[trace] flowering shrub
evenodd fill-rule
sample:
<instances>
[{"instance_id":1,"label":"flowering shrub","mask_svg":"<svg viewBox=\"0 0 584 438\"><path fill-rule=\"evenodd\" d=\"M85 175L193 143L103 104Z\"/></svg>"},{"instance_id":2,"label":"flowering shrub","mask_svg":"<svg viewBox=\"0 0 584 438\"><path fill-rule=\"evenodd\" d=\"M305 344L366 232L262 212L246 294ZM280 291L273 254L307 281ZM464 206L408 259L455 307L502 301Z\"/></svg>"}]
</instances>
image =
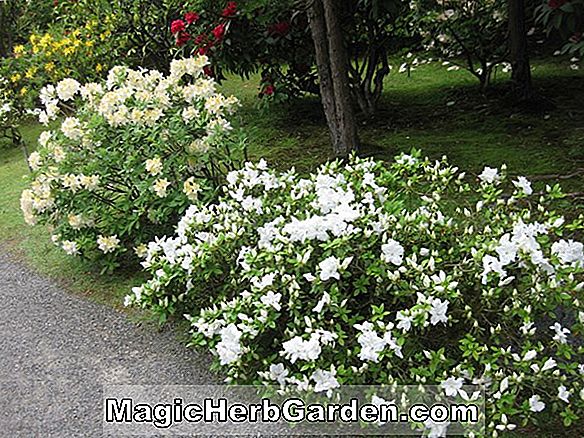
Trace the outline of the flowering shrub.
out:
<instances>
[{"instance_id":1,"label":"flowering shrub","mask_svg":"<svg viewBox=\"0 0 584 438\"><path fill-rule=\"evenodd\" d=\"M293 95L297 95L315 83L315 73L311 72L313 46L307 28L307 20L302 16L295 13L294 3L288 0L277 2L248 2L194 0L183 3L184 14L171 22L169 30L175 41L177 53L186 54L195 53L208 55L211 61L208 73L221 80L227 71L246 77L261 71L261 81L258 96L265 101L282 101Z\"/></svg>"},{"instance_id":2,"label":"flowering shrub","mask_svg":"<svg viewBox=\"0 0 584 438\"><path fill-rule=\"evenodd\" d=\"M44 107L38 117L46 125L58 116L61 107L76 107L76 112L65 114L59 129L44 131L39 138L40 149L29 156L29 164L33 170L31 186L22 193L21 205L26 221L31 224L44 223L54 228L54 241L70 254L102 255L108 268L113 268L118 257L131 248L142 251L141 244L159 233L171 232L173 223L191 202L199 198L208 202L226 172L236 165L237 155L231 155L235 142L229 140L227 134L231 127L226 117L238 102L234 97L226 97L216 92L214 80L202 76L208 60L205 56L172 62L168 77L155 70L134 70L124 67L114 67L108 74L107 81L82 85L70 77L40 91Z\"/></svg>"},{"instance_id":3,"label":"flowering shrub","mask_svg":"<svg viewBox=\"0 0 584 438\"><path fill-rule=\"evenodd\" d=\"M415 31L421 33L425 40L425 49L437 51L439 55L453 63L458 59L464 59L463 66L479 80L483 89L488 87L493 69L506 59L507 49L507 2L500 0L448 0L444 1L430 0L417 0L411 4L411 17L410 22L415 23Z\"/></svg>"},{"instance_id":4,"label":"flowering shrub","mask_svg":"<svg viewBox=\"0 0 584 438\"><path fill-rule=\"evenodd\" d=\"M583 217L565 218L551 208L564 196L556 185L537 195L524 176L508 182L504 169L486 168L474 182L444 161L431 162L415 152L388 165L370 160L351 159L348 163L330 162L305 179L292 171L278 174L261 161L229 174L224 196L214 205L192 204L180 222L175 235L150 242L142 265L153 277L126 297L126 304L150 309L165 319L170 314L184 314L192 324L192 345L209 348L232 382L276 384L324 392L341 384L441 384L451 396L465 383L484 384L487 388L489 428L497 433L531 421L538 423L542 411L559 414L567 425L581 414L584 406L583 285L584 256L582 243L572 239L584 226Z\"/></svg>"},{"instance_id":5,"label":"flowering shrub","mask_svg":"<svg viewBox=\"0 0 584 438\"><path fill-rule=\"evenodd\" d=\"M10 82L14 101L24 108L33 108L37 105L38 91L44 86L68 77L72 77L78 80L94 80L102 77L113 64L117 52L107 43L111 35L109 20L98 23L95 19L88 22L83 26L70 30L60 27L54 27L43 33L32 33L25 44L14 45L12 56L3 60L0 66L0 71Z\"/></svg>"}]
</instances>

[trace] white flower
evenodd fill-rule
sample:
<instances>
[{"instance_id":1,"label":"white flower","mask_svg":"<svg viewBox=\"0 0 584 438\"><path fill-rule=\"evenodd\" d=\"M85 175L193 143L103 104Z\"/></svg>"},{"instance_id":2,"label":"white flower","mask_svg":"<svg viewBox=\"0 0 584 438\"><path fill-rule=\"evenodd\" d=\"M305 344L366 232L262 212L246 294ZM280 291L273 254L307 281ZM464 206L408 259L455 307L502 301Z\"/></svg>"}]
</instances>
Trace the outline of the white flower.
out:
<instances>
[{"instance_id":1,"label":"white flower","mask_svg":"<svg viewBox=\"0 0 584 438\"><path fill-rule=\"evenodd\" d=\"M561 240L557 242L554 242L551 249L552 253L558 257L562 263L566 265L571 264L575 266L580 266L584 265L584 245L580 242L576 242L572 240L564 241L566 240Z\"/></svg>"},{"instance_id":2,"label":"white flower","mask_svg":"<svg viewBox=\"0 0 584 438\"><path fill-rule=\"evenodd\" d=\"M506 271L503 268L503 263L497 258L487 254L482 258L483 266L483 271L481 275L482 281L481 279L482 284L487 285L487 277L490 272L494 272L498 274L503 280L507 275Z\"/></svg>"},{"instance_id":3,"label":"white flower","mask_svg":"<svg viewBox=\"0 0 584 438\"><path fill-rule=\"evenodd\" d=\"M341 386L335 377L335 372L318 369L311 374L311 378L315 383L314 392L321 392L328 391Z\"/></svg>"},{"instance_id":4,"label":"white flower","mask_svg":"<svg viewBox=\"0 0 584 438\"><path fill-rule=\"evenodd\" d=\"M283 343L284 350L281 354L293 364L298 360L314 361L317 360L321 352L321 347L319 341L318 336L313 334L309 340L303 340L299 335Z\"/></svg>"},{"instance_id":5,"label":"white flower","mask_svg":"<svg viewBox=\"0 0 584 438\"><path fill-rule=\"evenodd\" d=\"M407 315L402 311L398 311L396 316L396 320L399 321L397 325L397 329L403 330L405 332L409 331L411 329L411 325L413 321L413 316Z\"/></svg>"},{"instance_id":6,"label":"white flower","mask_svg":"<svg viewBox=\"0 0 584 438\"><path fill-rule=\"evenodd\" d=\"M195 202L198 198L198 195L201 189L201 185L196 182L194 177L189 177L183 184L183 191L191 201Z\"/></svg>"},{"instance_id":7,"label":"white flower","mask_svg":"<svg viewBox=\"0 0 584 438\"><path fill-rule=\"evenodd\" d=\"M555 324L549 327L551 330L555 331L555 336L554 334L553 340L554 340L563 344L567 343L567 335L571 333L569 329L565 328L562 327L560 323L556 322Z\"/></svg>"},{"instance_id":8,"label":"white flower","mask_svg":"<svg viewBox=\"0 0 584 438\"><path fill-rule=\"evenodd\" d=\"M386 342L383 338L379 337L377 333L371 330L364 330L357 339L358 342L361 346L361 350L359 354L359 358L363 361L370 361L377 362L379 359L379 354L382 352L386 345Z\"/></svg>"},{"instance_id":9,"label":"white flower","mask_svg":"<svg viewBox=\"0 0 584 438\"><path fill-rule=\"evenodd\" d=\"M182 113L182 117L185 122L187 123L191 121L192 120L197 119L200 115L200 114L199 110L192 106L183 109Z\"/></svg>"},{"instance_id":10,"label":"white flower","mask_svg":"<svg viewBox=\"0 0 584 438\"><path fill-rule=\"evenodd\" d=\"M79 82L71 78L67 78L62 80L57 84L56 89L57 94L60 100L65 101L72 99L79 90L80 86Z\"/></svg>"},{"instance_id":11,"label":"white flower","mask_svg":"<svg viewBox=\"0 0 584 438\"><path fill-rule=\"evenodd\" d=\"M81 122L77 118L73 117L67 117L63 122L61 126L61 130L66 137L73 140L78 140L82 138L84 134L84 132L81 126Z\"/></svg>"},{"instance_id":12,"label":"white flower","mask_svg":"<svg viewBox=\"0 0 584 438\"><path fill-rule=\"evenodd\" d=\"M331 278L340 279L340 275L338 271L340 267L340 260L333 256L331 256L319 263L319 267L321 270L320 275L320 279L325 282Z\"/></svg>"},{"instance_id":13,"label":"white flower","mask_svg":"<svg viewBox=\"0 0 584 438\"><path fill-rule=\"evenodd\" d=\"M540 412L544 410L546 406L544 402L541 401L539 396L537 395L533 395L529 400L529 404L531 412Z\"/></svg>"},{"instance_id":14,"label":"white flower","mask_svg":"<svg viewBox=\"0 0 584 438\"><path fill-rule=\"evenodd\" d=\"M30 154L28 158L28 162L30 166L33 171L39 170L42 164L42 160L40 155L39 152L35 151L31 153Z\"/></svg>"},{"instance_id":15,"label":"white flower","mask_svg":"<svg viewBox=\"0 0 584 438\"><path fill-rule=\"evenodd\" d=\"M163 165L161 160L158 156L154 157L154 158L146 160L145 167L147 172L151 174L153 176L155 176L161 173L163 169Z\"/></svg>"},{"instance_id":16,"label":"white flower","mask_svg":"<svg viewBox=\"0 0 584 438\"><path fill-rule=\"evenodd\" d=\"M533 360L537 355L537 351L534 350L530 350L524 355L523 360L525 362L527 362Z\"/></svg>"},{"instance_id":17,"label":"white flower","mask_svg":"<svg viewBox=\"0 0 584 438\"><path fill-rule=\"evenodd\" d=\"M564 402L569 404L569 398L571 394L564 385L562 385L558 387L558 393L557 397Z\"/></svg>"},{"instance_id":18,"label":"white flower","mask_svg":"<svg viewBox=\"0 0 584 438\"><path fill-rule=\"evenodd\" d=\"M232 323L221 329L220 333L221 335L221 341L216 346L216 350L220 358L221 365L227 365L237 360L242 352L240 343L240 339L243 333L237 328L235 324Z\"/></svg>"},{"instance_id":19,"label":"white flower","mask_svg":"<svg viewBox=\"0 0 584 438\"><path fill-rule=\"evenodd\" d=\"M280 300L283 294L279 293L275 293L272 291L268 291L267 294L263 295L260 299L260 300L264 305L273 307L277 312L281 309Z\"/></svg>"},{"instance_id":20,"label":"white flower","mask_svg":"<svg viewBox=\"0 0 584 438\"><path fill-rule=\"evenodd\" d=\"M525 178L525 177L521 176L515 181L513 181L513 183L517 188L521 190L527 195L531 195L533 192L530 181Z\"/></svg>"},{"instance_id":21,"label":"white flower","mask_svg":"<svg viewBox=\"0 0 584 438\"><path fill-rule=\"evenodd\" d=\"M73 241L66 240L62 242L62 249L69 255L75 255L79 254L79 249L77 243Z\"/></svg>"},{"instance_id":22,"label":"white flower","mask_svg":"<svg viewBox=\"0 0 584 438\"><path fill-rule=\"evenodd\" d=\"M275 273L265 274L260 280L258 277L253 277L251 281L252 286L256 289L260 291L265 289L273 285L273 281L276 275Z\"/></svg>"},{"instance_id":23,"label":"white flower","mask_svg":"<svg viewBox=\"0 0 584 438\"><path fill-rule=\"evenodd\" d=\"M499 241L499 245L495 249L499 257L500 265L503 266L513 262L516 260L518 248L517 244L511 240L511 236L507 233L502 236ZM502 269L499 270L502 271Z\"/></svg>"},{"instance_id":24,"label":"white flower","mask_svg":"<svg viewBox=\"0 0 584 438\"><path fill-rule=\"evenodd\" d=\"M400 157L396 158L396 163L403 165L413 165L417 162L416 158L410 155L406 154L402 154Z\"/></svg>"},{"instance_id":25,"label":"white flower","mask_svg":"<svg viewBox=\"0 0 584 438\"><path fill-rule=\"evenodd\" d=\"M557 366L557 362L552 358L549 358L544 364L542 368L541 369L542 372L545 371L555 368Z\"/></svg>"},{"instance_id":26,"label":"white flower","mask_svg":"<svg viewBox=\"0 0 584 438\"><path fill-rule=\"evenodd\" d=\"M98 248L105 254L115 251L119 246L120 241L116 235L111 236L107 236L100 235L97 240Z\"/></svg>"},{"instance_id":27,"label":"white flower","mask_svg":"<svg viewBox=\"0 0 584 438\"><path fill-rule=\"evenodd\" d=\"M155 192L158 197L163 198L167 196L167 189L170 184L170 182L165 178L161 179L157 179L154 183L152 187L153 191Z\"/></svg>"},{"instance_id":28,"label":"white flower","mask_svg":"<svg viewBox=\"0 0 584 438\"><path fill-rule=\"evenodd\" d=\"M387 243L382 245L381 249L382 251L381 259L387 263L391 263L399 267L403 263L404 250L403 246L398 242L390 238Z\"/></svg>"},{"instance_id":29,"label":"white flower","mask_svg":"<svg viewBox=\"0 0 584 438\"><path fill-rule=\"evenodd\" d=\"M440 386L444 391L446 396L452 397L456 396L461 389L463 385L464 379L460 378L449 377L449 378L441 382Z\"/></svg>"},{"instance_id":30,"label":"white flower","mask_svg":"<svg viewBox=\"0 0 584 438\"><path fill-rule=\"evenodd\" d=\"M284 385L285 384L285 380L289 373L289 371L285 369L285 368L284 364L280 363L278 364L271 364L269 370L269 374L271 379L277 381L280 385Z\"/></svg>"},{"instance_id":31,"label":"white flower","mask_svg":"<svg viewBox=\"0 0 584 438\"><path fill-rule=\"evenodd\" d=\"M326 292L324 292L322 297L313 309L312 308L313 312L320 313L322 312L325 305L330 303L330 295Z\"/></svg>"},{"instance_id":32,"label":"white flower","mask_svg":"<svg viewBox=\"0 0 584 438\"><path fill-rule=\"evenodd\" d=\"M431 319L430 324L435 325L441 322L446 323L448 320L446 313L448 309L449 304L449 300L442 301L437 298L431 300L431 307L430 311Z\"/></svg>"},{"instance_id":33,"label":"white flower","mask_svg":"<svg viewBox=\"0 0 584 438\"><path fill-rule=\"evenodd\" d=\"M485 167L482 172L478 177L481 181L491 184L499 181L499 178L498 169L495 168Z\"/></svg>"},{"instance_id":34,"label":"white flower","mask_svg":"<svg viewBox=\"0 0 584 438\"><path fill-rule=\"evenodd\" d=\"M450 423L448 421L444 422L435 422L430 418L423 422L425 429L429 431L426 436L429 438L438 438L446 436L447 430Z\"/></svg>"},{"instance_id":35,"label":"white flower","mask_svg":"<svg viewBox=\"0 0 584 438\"><path fill-rule=\"evenodd\" d=\"M82 215L69 214L68 217L68 222L70 226L74 229L81 229L85 224L85 222Z\"/></svg>"}]
</instances>

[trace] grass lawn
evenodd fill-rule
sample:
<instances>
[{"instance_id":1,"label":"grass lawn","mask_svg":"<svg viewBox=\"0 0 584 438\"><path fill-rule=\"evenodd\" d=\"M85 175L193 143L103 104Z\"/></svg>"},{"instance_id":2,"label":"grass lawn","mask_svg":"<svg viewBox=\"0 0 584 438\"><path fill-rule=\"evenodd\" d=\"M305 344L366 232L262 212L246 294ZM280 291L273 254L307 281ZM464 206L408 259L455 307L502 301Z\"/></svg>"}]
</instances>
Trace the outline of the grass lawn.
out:
<instances>
[{"instance_id":1,"label":"grass lawn","mask_svg":"<svg viewBox=\"0 0 584 438\"><path fill-rule=\"evenodd\" d=\"M388 159L415 146L431 157L447 155L452 162L467 171L477 173L486 165L508 164L510 173L554 179L550 175L567 175L578 171L584 164L584 73L569 70L567 62L555 59L534 62L534 79L536 86L557 105L552 111L536 108L527 113L518 111L505 98L507 75L500 73L491 92L486 96L479 94L476 80L466 71L447 72L445 67L435 63L418 67L411 75L392 73L388 78L379 113L373 120L360 120L360 135L363 143L362 154ZM132 285L141 281L141 274L134 272L122 272L112 276L98 276L86 263L65 255L50 242L49 233L41 227L29 227L24 224L19 207L19 196L24 187L27 168L20 150L3 147L0 151L0 239L40 272L66 284L74 291L117 307L121 306L122 298ZM250 158L265 157L272 165L283 169L293 166L302 171L313 169L330 157L328 133L320 106L316 98L307 98L265 110L258 107L256 77L246 81L231 77L221 85L224 93L237 95L243 104L234 123L242 128L248 140ZM29 149L34 149L41 127L32 121L21 128ZM569 191L584 191L581 176L563 180L562 185Z\"/></svg>"}]
</instances>

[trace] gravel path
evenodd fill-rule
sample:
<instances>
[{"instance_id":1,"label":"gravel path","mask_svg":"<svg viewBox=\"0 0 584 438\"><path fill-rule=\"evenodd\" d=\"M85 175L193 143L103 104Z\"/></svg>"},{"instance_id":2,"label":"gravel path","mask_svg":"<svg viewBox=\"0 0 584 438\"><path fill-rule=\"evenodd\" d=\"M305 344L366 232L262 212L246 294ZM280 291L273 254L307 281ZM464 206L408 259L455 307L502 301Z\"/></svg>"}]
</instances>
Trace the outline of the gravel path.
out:
<instances>
[{"instance_id":1,"label":"gravel path","mask_svg":"<svg viewBox=\"0 0 584 438\"><path fill-rule=\"evenodd\" d=\"M158 332L149 327L137 326L115 310L69 294L4 255L0 255L0 437L85 437L102 436L102 384L173 384L177 385L217 383L217 378L208 373L209 359L183 347L170 332Z\"/></svg>"}]
</instances>

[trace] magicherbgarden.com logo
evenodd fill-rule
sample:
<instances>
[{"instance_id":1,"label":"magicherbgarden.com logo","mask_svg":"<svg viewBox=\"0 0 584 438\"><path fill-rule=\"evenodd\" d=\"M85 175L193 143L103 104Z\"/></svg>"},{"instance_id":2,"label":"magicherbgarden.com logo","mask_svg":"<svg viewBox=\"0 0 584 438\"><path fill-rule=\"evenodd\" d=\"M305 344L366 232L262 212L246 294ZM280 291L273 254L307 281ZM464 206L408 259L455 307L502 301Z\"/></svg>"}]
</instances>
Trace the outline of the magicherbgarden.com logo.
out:
<instances>
[{"instance_id":1,"label":"magicherbgarden.com logo","mask_svg":"<svg viewBox=\"0 0 584 438\"><path fill-rule=\"evenodd\" d=\"M238 386L158 386L115 385L104 387L103 402L103 428L105 434L132 435L188 434L205 435L380 435L415 435L442 436L446 433L459 435L480 436L484 434L485 425L483 389L478 386L462 387L453 392L438 386L347 386L321 393L304 393L285 391L278 387Z\"/></svg>"}]
</instances>

